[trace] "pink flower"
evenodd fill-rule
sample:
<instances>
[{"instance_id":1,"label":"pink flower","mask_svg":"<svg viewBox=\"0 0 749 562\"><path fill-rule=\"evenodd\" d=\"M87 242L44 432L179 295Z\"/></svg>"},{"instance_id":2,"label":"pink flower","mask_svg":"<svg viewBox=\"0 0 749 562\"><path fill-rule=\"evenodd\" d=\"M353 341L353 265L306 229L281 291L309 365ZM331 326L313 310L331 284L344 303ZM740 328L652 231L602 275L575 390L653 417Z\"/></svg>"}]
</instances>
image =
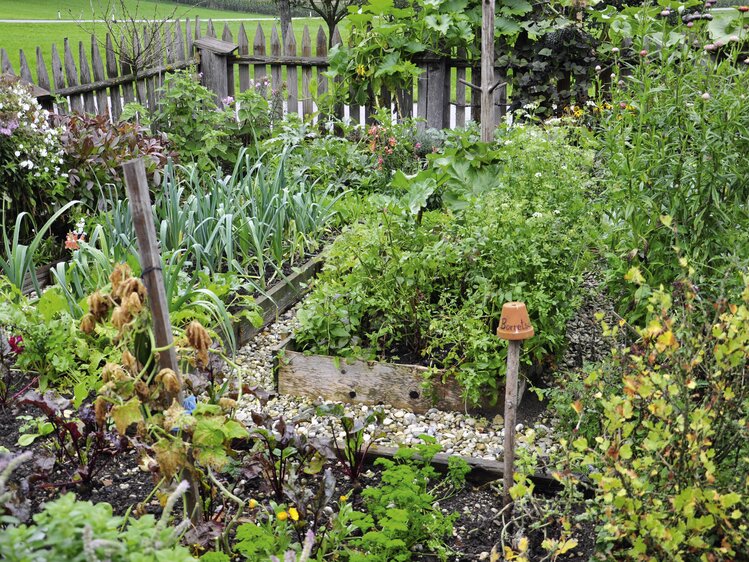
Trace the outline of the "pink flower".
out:
<instances>
[{"instance_id":1,"label":"pink flower","mask_svg":"<svg viewBox=\"0 0 749 562\"><path fill-rule=\"evenodd\" d=\"M233 103L234 102L234 98L232 96L228 96L228 97L222 99L222 103L225 105L229 105Z\"/></svg>"},{"instance_id":2,"label":"pink flower","mask_svg":"<svg viewBox=\"0 0 749 562\"><path fill-rule=\"evenodd\" d=\"M418 150L419 149L422 147L421 143L417 142L416 144L415 142L414 148Z\"/></svg>"},{"instance_id":3,"label":"pink flower","mask_svg":"<svg viewBox=\"0 0 749 562\"><path fill-rule=\"evenodd\" d=\"M22 346L23 341L23 337L19 335L15 335L8 338L8 342L11 349L16 355L20 355L25 349L23 345Z\"/></svg>"},{"instance_id":4,"label":"pink flower","mask_svg":"<svg viewBox=\"0 0 749 562\"><path fill-rule=\"evenodd\" d=\"M79 242L85 241L85 234L80 234L73 232L68 232L65 242L65 248L71 250L79 250Z\"/></svg>"},{"instance_id":5,"label":"pink flower","mask_svg":"<svg viewBox=\"0 0 749 562\"><path fill-rule=\"evenodd\" d=\"M397 144L397 140L394 138L396 137L390 137L388 141L388 142L391 147L395 147Z\"/></svg>"}]
</instances>

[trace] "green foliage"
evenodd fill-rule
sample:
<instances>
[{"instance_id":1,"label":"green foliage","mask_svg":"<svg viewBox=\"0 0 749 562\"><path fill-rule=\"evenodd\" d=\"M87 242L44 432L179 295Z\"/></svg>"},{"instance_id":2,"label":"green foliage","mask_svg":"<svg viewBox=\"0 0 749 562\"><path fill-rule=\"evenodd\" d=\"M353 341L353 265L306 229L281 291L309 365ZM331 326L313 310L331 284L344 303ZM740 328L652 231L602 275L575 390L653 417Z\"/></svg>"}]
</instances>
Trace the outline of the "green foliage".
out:
<instances>
[{"instance_id":1,"label":"green foliage","mask_svg":"<svg viewBox=\"0 0 749 562\"><path fill-rule=\"evenodd\" d=\"M211 405L200 403L193 413L195 423L192 433L192 442L195 460L203 466L222 470L226 468L231 450L230 446L233 439L240 439L248 436L248 430L237 421L227 418L222 408L218 405Z\"/></svg>"},{"instance_id":2,"label":"green foliage","mask_svg":"<svg viewBox=\"0 0 749 562\"><path fill-rule=\"evenodd\" d=\"M266 559L275 554L288 550L294 542L292 534L293 522L288 520L288 515L283 506L272 504L271 512L266 515L261 523L244 523L237 528L236 539L234 549L248 560ZM280 518L276 515L281 513L287 514Z\"/></svg>"},{"instance_id":3,"label":"green foliage","mask_svg":"<svg viewBox=\"0 0 749 562\"><path fill-rule=\"evenodd\" d=\"M645 39L655 33L673 33L672 39L659 50L630 65L623 60L615 59L612 93L613 110L606 112L601 124L602 154L607 170L607 212L612 227L609 236L610 285L615 294L630 295L622 286L623 275L633 267L639 268L645 286L656 287L672 283L680 271L671 257L675 246L697 271L696 280L711 297L718 296L724 285L739 286L741 282L737 274L749 261L746 233L749 170L744 163L749 127L745 96L749 78L738 58L741 51L732 42L718 58L692 44L708 41L704 33L681 26L674 28L665 20L643 19L647 26L634 39L634 50L646 47ZM636 309L636 315L643 315L649 292L644 288L631 299L621 301L622 310Z\"/></svg>"},{"instance_id":4,"label":"green foliage","mask_svg":"<svg viewBox=\"0 0 749 562\"><path fill-rule=\"evenodd\" d=\"M3 209L3 250L0 256L0 268L4 276L19 289L23 289L26 275L30 275L34 288L39 296L41 291L35 273L35 255L37 248L41 245L51 226L69 209L78 203L78 201L70 201L54 213L33 237L28 245L21 242L21 234L26 231L24 227L24 220L28 218L33 225L33 218L25 211L17 215L13 228L8 228L5 221L5 209ZM11 232L13 237L8 237Z\"/></svg>"},{"instance_id":5,"label":"green foliage","mask_svg":"<svg viewBox=\"0 0 749 562\"><path fill-rule=\"evenodd\" d=\"M443 0L425 1L419 0L398 4L391 0L374 0L359 6L350 6L346 20L350 26L349 45L335 45L330 53L330 67L326 74L330 80L334 97L339 101L360 105L366 104L373 94L376 107L381 105L381 93L383 89L393 92L410 85L422 71L413 60L415 56L427 51L448 53L454 48L470 48L474 43L475 31L481 20L480 3L464 0ZM397 95L395 102L402 116L404 99ZM343 84L333 82L334 78L343 78Z\"/></svg>"},{"instance_id":6,"label":"green foliage","mask_svg":"<svg viewBox=\"0 0 749 562\"><path fill-rule=\"evenodd\" d=\"M374 463L383 467L380 486L368 487L362 492L368 515L360 524L364 533L361 537L352 540L348 560L352 562L363 561L402 561L411 560L413 548L418 544L425 552L446 561L450 551L443 542L451 535L454 521L459 514L445 515L433 504L437 498L431 494L428 486L436 480L437 473L428 463L424 464L410 460L405 460L406 455L402 455L397 460L379 459Z\"/></svg>"},{"instance_id":7,"label":"green foliage","mask_svg":"<svg viewBox=\"0 0 749 562\"><path fill-rule=\"evenodd\" d=\"M430 167L412 178L396 173L391 186L396 195L378 197L381 212L344 232L328 251L325 269L299 315L301 326L296 335L299 346L312 352L345 356L388 358L393 356L447 370L462 383L469 398L475 400L495 388L505 368L503 343L493 335L504 301L525 300L538 335L525 346L525 361L541 362L563 347L566 322L575 309L579 276L587 263L587 248L596 218L586 192L589 154L565 144L562 131L543 132L533 129L509 131L499 147L481 145L450 149L430 159Z\"/></svg>"},{"instance_id":8,"label":"green foliage","mask_svg":"<svg viewBox=\"0 0 749 562\"><path fill-rule=\"evenodd\" d=\"M187 549L178 544L179 536L175 529L155 520L152 514L128 519L113 515L111 505L104 503L95 504L76 500L74 494L70 493L45 504L43 510L33 517L34 523L30 525L12 525L0 531L0 549L3 553L3 559L9 562L24 562L30 560L84 560L93 557L124 562L185 562L194 560Z\"/></svg>"},{"instance_id":9,"label":"green foliage","mask_svg":"<svg viewBox=\"0 0 749 562\"><path fill-rule=\"evenodd\" d=\"M16 358L16 368L37 377L39 388L43 391L49 386L74 390L76 408L88 394L98 386L100 367L106 356L104 352L94 345L79 331L77 321L67 313L64 300L55 299L59 294L54 290L48 290L35 305L19 294L13 299L0 301L0 325L23 338L23 350Z\"/></svg>"},{"instance_id":10,"label":"green foliage","mask_svg":"<svg viewBox=\"0 0 749 562\"><path fill-rule=\"evenodd\" d=\"M166 133L173 144L178 147L181 158L186 161L194 160L201 169L212 170L216 162L229 162L235 150L229 146L230 136L226 129L227 121L227 114L219 110L213 93L198 82L189 70L166 74L161 103L152 123L159 130Z\"/></svg>"},{"instance_id":11,"label":"green foliage","mask_svg":"<svg viewBox=\"0 0 749 562\"><path fill-rule=\"evenodd\" d=\"M273 114L269 100L274 100L267 82L257 82L253 87L233 98L222 100L222 109L217 105L214 94L199 83L189 70L166 74L161 103L153 119L153 127L167 134L170 141L176 146L183 161L194 161L201 170L213 171L217 165L230 166L236 161L237 149L243 145L253 144L269 135Z\"/></svg>"},{"instance_id":12,"label":"green foliage","mask_svg":"<svg viewBox=\"0 0 749 562\"><path fill-rule=\"evenodd\" d=\"M596 52L598 32L589 20L588 14L595 14L598 7L587 10L584 2L514 2L503 2L496 19L497 53L496 64L503 68L502 76L506 76L511 93L511 110L531 109L536 116L560 115L574 103L581 105L587 100L596 75L594 70L599 56Z\"/></svg>"},{"instance_id":13,"label":"green foliage","mask_svg":"<svg viewBox=\"0 0 749 562\"><path fill-rule=\"evenodd\" d=\"M749 277L740 300L733 297L715 302L712 321L704 322L709 304L699 300L687 264L672 293L657 289L648 300L647 317L635 327L639 337L631 346L614 353L610 361L591 371L584 381L587 389L578 403L571 405L579 415L598 416L599 430L593 440L573 435L562 445L571 448L575 461L594 468L589 477L597 484L597 498L592 512L600 522L599 548L612 560L668 559L681 561L745 559L748 555L746 537L749 530L749 517L744 506L749 492L749 455L748 442L749 396L744 382L749 338ZM606 326L607 333L614 334L619 328Z\"/></svg>"},{"instance_id":14,"label":"green foliage","mask_svg":"<svg viewBox=\"0 0 749 562\"><path fill-rule=\"evenodd\" d=\"M295 178L293 183L285 176L285 154L277 164L266 164L241 149L231 174L225 175L220 170L202 171L196 166L179 166L169 163L164 170L162 187L154 202L154 219L164 258L167 293L173 304L172 312L177 317L182 304L195 300L200 287L222 298L229 304L232 298L263 289L279 277L284 266L295 263L317 249L335 212L332 208L337 199L326 190L315 190L304 176ZM64 279L70 293L76 300L102 285L117 260L137 263L134 226L126 200L113 200L105 214L101 215L88 242L79 243L80 250L74 252L72 269L57 272L57 280ZM247 308L250 302L238 302Z\"/></svg>"}]
</instances>

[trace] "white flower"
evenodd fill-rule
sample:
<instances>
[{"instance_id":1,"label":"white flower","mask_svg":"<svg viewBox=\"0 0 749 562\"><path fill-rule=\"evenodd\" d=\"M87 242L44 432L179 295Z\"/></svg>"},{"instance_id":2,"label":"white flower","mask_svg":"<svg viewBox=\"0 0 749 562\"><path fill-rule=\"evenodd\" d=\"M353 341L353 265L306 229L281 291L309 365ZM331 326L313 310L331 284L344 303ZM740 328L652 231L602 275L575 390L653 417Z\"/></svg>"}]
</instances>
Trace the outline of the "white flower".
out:
<instances>
[{"instance_id":1,"label":"white flower","mask_svg":"<svg viewBox=\"0 0 749 562\"><path fill-rule=\"evenodd\" d=\"M542 176L542 173L538 172L537 171L534 175L534 177L539 178L543 177Z\"/></svg>"},{"instance_id":2,"label":"white flower","mask_svg":"<svg viewBox=\"0 0 749 562\"><path fill-rule=\"evenodd\" d=\"M536 211L538 212L534 212L532 215L533 218L539 218L543 216L543 213Z\"/></svg>"},{"instance_id":3,"label":"white flower","mask_svg":"<svg viewBox=\"0 0 749 562\"><path fill-rule=\"evenodd\" d=\"M14 152L14 155L17 157L19 157L21 153L21 152L17 150L17 151Z\"/></svg>"}]
</instances>

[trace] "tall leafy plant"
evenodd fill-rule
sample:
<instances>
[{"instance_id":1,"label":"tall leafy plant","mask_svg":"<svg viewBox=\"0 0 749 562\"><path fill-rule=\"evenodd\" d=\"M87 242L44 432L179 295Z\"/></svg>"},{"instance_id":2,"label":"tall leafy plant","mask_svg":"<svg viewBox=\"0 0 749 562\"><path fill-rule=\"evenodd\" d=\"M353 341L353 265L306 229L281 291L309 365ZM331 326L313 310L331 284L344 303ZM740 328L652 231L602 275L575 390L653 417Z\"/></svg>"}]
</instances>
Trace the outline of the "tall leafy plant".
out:
<instances>
[{"instance_id":1,"label":"tall leafy plant","mask_svg":"<svg viewBox=\"0 0 749 562\"><path fill-rule=\"evenodd\" d=\"M50 228L68 209L75 205L79 201L70 201L55 212L45 223L28 245L21 243L20 238L24 225L24 219L32 220L30 215L25 211L17 215L14 226L10 231L14 234L9 238L9 230L5 222L5 210L3 210L3 253L0 257L0 268L9 281L19 289L23 288L25 277L30 275L35 291L40 294L39 284L35 274L34 265L34 255L39 246L47 235Z\"/></svg>"},{"instance_id":2,"label":"tall leafy plant","mask_svg":"<svg viewBox=\"0 0 749 562\"><path fill-rule=\"evenodd\" d=\"M703 285L717 289L727 280L734 285L740 281L735 274L736 266L744 267L749 257L746 251L747 199L749 195L749 169L744 163L744 155L749 148L749 118L745 109L745 93L749 84L738 46L727 48L719 58L702 48L703 44L714 46L701 31L691 31L682 25L674 29L667 20L650 20L651 32L658 31L672 38L656 51L649 53L645 39L650 33L635 38L635 49L641 49L637 62L631 65L616 59L612 106L601 123L602 154L607 170L607 211L612 227L609 239L614 276L613 284L620 289L623 275L635 266L650 287L671 283L677 274L671 248L677 246L697 269L697 276L706 276ZM624 303L626 307L636 306L641 315L648 294L643 290Z\"/></svg>"}]
</instances>

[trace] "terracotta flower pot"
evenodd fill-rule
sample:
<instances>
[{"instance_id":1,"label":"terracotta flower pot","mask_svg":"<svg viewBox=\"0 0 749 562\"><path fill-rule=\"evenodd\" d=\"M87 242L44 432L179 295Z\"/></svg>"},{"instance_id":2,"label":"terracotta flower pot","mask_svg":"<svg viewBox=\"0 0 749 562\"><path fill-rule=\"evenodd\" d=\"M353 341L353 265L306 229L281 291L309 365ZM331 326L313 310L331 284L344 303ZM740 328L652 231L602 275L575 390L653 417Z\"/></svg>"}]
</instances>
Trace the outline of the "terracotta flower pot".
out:
<instances>
[{"instance_id":1,"label":"terracotta flower pot","mask_svg":"<svg viewBox=\"0 0 749 562\"><path fill-rule=\"evenodd\" d=\"M534 330L531 324L525 303L519 302L508 302L503 305L502 313L497 331L497 336L502 339L515 341L528 339L534 336Z\"/></svg>"}]
</instances>

